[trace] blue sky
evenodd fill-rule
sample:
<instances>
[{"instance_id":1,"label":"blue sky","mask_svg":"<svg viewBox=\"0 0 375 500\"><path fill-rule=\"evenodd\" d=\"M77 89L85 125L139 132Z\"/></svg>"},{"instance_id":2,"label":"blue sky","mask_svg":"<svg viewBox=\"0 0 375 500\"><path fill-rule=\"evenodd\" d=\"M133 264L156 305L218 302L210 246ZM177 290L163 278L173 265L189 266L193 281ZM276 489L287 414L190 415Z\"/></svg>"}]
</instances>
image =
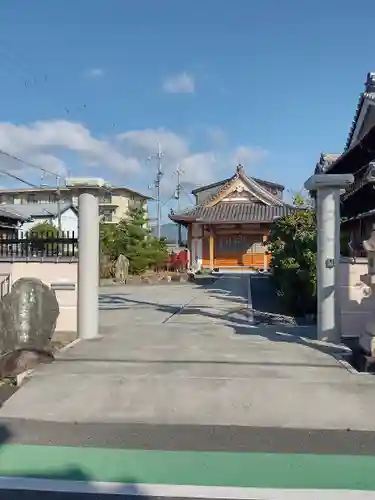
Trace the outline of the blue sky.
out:
<instances>
[{"instance_id":1,"label":"blue sky","mask_svg":"<svg viewBox=\"0 0 375 500\"><path fill-rule=\"evenodd\" d=\"M348 0L271 0L220 0L185 1L169 0L0 0L0 89L1 93L0 148L35 164L73 174L97 176L147 192L154 175L155 164L146 160L160 139L165 155L164 162L163 197L172 195L175 179L171 173L180 163L186 188L232 175L238 160L243 163L248 174L283 183L289 189L298 190L313 170L321 151L342 152L367 71L375 70L375 57L372 40L375 2L363 0L360 9ZM22 168L19 173L32 182L38 182L39 174L3 157L0 166L10 171ZM10 185L5 177L0 177L0 185Z\"/></svg>"}]
</instances>

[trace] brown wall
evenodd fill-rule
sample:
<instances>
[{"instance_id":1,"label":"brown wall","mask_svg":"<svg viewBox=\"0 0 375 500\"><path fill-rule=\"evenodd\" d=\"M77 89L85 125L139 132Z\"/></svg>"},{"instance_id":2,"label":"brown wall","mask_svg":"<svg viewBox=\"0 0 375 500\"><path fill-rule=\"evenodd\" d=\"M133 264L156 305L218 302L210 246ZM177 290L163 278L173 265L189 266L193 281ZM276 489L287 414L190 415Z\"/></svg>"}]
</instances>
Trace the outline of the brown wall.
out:
<instances>
[{"instance_id":1,"label":"brown wall","mask_svg":"<svg viewBox=\"0 0 375 500\"><path fill-rule=\"evenodd\" d=\"M203 266L210 267L209 240L209 236L210 230L212 230L214 239L214 267L235 266L253 266L263 268L265 263L265 253L266 249L263 244L264 240L270 229L257 224L251 225L249 224L237 229L233 226L231 227L227 226L205 227L204 232L202 250L203 248ZM267 254L266 260L268 266L271 257Z\"/></svg>"}]
</instances>

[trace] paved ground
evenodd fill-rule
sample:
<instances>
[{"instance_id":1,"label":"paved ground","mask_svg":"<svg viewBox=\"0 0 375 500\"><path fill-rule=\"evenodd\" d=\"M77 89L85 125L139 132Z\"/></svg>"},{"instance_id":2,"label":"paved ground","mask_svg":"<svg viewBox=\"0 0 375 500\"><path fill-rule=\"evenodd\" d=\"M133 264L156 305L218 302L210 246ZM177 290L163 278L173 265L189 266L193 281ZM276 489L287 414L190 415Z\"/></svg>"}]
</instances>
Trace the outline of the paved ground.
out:
<instances>
[{"instance_id":1,"label":"paved ground","mask_svg":"<svg viewBox=\"0 0 375 500\"><path fill-rule=\"evenodd\" d=\"M223 277L211 286L178 285L144 286L103 289L101 299L101 328L104 338L97 341L81 342L58 358L55 363L41 367L27 384L0 409L0 417L60 422L132 422L156 424L241 425L302 428L374 430L375 388L373 376L351 374L318 344L289 336L295 329L287 324L254 326L252 312L248 307L248 277ZM300 327L298 332L308 331Z\"/></svg>"},{"instance_id":2,"label":"paved ground","mask_svg":"<svg viewBox=\"0 0 375 500\"><path fill-rule=\"evenodd\" d=\"M368 490L375 491L374 469L375 465L375 384L373 376L352 374L332 356L339 349L314 342L312 328L294 326L275 310L268 314L265 299L267 287L262 279L252 281L250 295L248 276L227 276L208 286L192 285L173 285L103 288L101 298L101 340L80 343L60 356L55 363L40 367L29 382L0 408L0 480L1 498L21 500L77 500L90 490L90 499L101 500L118 491L124 496L178 498L187 497L269 499L369 499ZM36 484L36 488L48 488L48 480L54 480L54 493L16 492L10 489L20 485L19 475ZM300 489L323 488L308 497ZM254 312L252 305L263 310ZM355 495L353 490L365 490Z\"/></svg>"}]
</instances>

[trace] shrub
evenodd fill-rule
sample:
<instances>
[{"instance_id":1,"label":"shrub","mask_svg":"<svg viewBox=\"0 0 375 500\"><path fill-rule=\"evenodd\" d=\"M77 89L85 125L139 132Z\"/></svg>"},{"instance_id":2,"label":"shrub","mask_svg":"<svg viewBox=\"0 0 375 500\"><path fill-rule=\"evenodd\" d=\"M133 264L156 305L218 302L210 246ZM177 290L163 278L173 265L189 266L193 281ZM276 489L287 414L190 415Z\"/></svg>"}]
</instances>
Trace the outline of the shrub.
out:
<instances>
[{"instance_id":1,"label":"shrub","mask_svg":"<svg viewBox=\"0 0 375 500\"><path fill-rule=\"evenodd\" d=\"M271 266L273 270L273 277L279 294L288 313L298 316L307 314L316 313L316 259L317 243L316 216L314 211L303 209L292 213L275 221L271 229L267 243L268 249L271 253Z\"/></svg>"}]
</instances>

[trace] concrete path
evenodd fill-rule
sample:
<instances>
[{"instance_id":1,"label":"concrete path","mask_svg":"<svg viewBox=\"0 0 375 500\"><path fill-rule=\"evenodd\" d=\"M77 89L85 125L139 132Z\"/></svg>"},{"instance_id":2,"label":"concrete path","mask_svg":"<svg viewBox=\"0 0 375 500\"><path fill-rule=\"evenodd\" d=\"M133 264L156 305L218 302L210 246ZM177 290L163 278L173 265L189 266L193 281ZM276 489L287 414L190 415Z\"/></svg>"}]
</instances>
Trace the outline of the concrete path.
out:
<instances>
[{"instance_id":1,"label":"concrete path","mask_svg":"<svg viewBox=\"0 0 375 500\"><path fill-rule=\"evenodd\" d=\"M34 420L60 422L125 422L129 423L264 426L316 429L342 429L375 430L375 385L373 376L352 374L331 355L332 350L317 343L290 336L296 331L289 325L253 326L253 315L248 303L248 276L227 276L210 286L188 285L156 285L103 289L100 301L102 340L80 342L57 359L53 364L40 367L29 382L0 409L0 418L21 418Z\"/></svg>"}]
</instances>

